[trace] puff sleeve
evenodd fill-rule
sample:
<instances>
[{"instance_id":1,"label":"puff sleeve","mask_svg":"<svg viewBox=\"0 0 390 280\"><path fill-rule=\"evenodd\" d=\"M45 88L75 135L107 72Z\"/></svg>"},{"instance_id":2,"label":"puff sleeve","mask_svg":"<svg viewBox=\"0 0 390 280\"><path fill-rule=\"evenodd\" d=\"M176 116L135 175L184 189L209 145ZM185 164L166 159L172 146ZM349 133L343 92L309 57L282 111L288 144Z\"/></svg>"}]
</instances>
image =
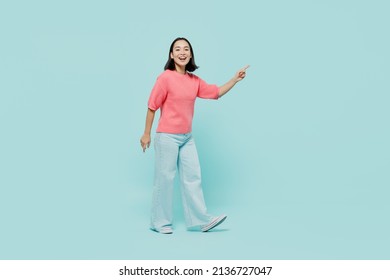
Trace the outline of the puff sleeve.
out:
<instances>
[{"instance_id":1,"label":"puff sleeve","mask_svg":"<svg viewBox=\"0 0 390 280\"><path fill-rule=\"evenodd\" d=\"M199 79L199 85L198 90L197 97L207 99L218 99L219 97L219 88L217 85L213 84L208 84L203 80L201 78L197 78Z\"/></svg>"},{"instance_id":2,"label":"puff sleeve","mask_svg":"<svg viewBox=\"0 0 390 280\"><path fill-rule=\"evenodd\" d=\"M151 92L148 102L148 107L153 110L155 111L159 109L161 107L165 100L167 96L167 91L160 78L158 78Z\"/></svg>"}]
</instances>

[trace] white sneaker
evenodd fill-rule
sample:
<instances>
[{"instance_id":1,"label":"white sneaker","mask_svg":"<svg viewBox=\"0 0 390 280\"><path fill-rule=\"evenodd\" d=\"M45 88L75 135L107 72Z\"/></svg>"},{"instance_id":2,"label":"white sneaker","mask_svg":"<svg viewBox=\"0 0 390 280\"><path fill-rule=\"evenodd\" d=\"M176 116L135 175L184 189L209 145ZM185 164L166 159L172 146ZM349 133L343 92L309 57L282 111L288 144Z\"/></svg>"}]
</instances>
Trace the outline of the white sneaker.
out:
<instances>
[{"instance_id":1,"label":"white sneaker","mask_svg":"<svg viewBox=\"0 0 390 280\"><path fill-rule=\"evenodd\" d=\"M201 230L202 232L206 232L221 224L223 222L224 222L227 217L227 215L221 215L215 218L208 224L202 227Z\"/></svg>"}]
</instances>

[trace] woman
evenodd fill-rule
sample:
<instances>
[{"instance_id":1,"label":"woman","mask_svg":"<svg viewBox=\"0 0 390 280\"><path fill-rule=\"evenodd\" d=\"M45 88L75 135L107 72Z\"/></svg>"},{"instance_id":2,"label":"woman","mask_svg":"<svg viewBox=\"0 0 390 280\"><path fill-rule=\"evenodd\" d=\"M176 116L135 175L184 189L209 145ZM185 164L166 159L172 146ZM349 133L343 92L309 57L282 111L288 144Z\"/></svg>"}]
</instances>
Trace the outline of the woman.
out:
<instances>
[{"instance_id":1,"label":"woman","mask_svg":"<svg viewBox=\"0 0 390 280\"><path fill-rule=\"evenodd\" d=\"M168 60L165 66L164 71L158 78L151 92L149 100L144 133L140 140L143 151L149 148L151 141L150 134L156 110L160 109L160 116L155 138L155 171L151 225L151 229L157 232L167 234L173 233L172 223L173 219L173 188L176 169L178 168L180 178L183 207L185 214L185 219L188 229L199 229L204 232L208 231L220 224L226 219L226 215L221 215L216 217L210 216L207 212L202 190L200 167L195 143L191 133L195 101L197 97L209 99L217 99L224 95L238 82L245 78L247 66L238 71L232 79L222 86L210 85L195 75L190 73L197 69L195 62L193 49L189 41L184 38L177 38L171 43Z\"/></svg>"}]
</instances>

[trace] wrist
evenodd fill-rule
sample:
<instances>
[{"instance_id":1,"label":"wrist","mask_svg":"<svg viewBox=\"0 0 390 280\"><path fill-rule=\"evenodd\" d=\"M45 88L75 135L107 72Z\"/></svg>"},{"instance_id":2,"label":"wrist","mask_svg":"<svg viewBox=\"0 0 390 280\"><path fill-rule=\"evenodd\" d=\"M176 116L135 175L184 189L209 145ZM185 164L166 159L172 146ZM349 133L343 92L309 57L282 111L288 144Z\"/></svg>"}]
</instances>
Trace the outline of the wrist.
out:
<instances>
[{"instance_id":1,"label":"wrist","mask_svg":"<svg viewBox=\"0 0 390 280\"><path fill-rule=\"evenodd\" d=\"M231 80L232 85L234 86L239 80L238 81L237 77L233 77Z\"/></svg>"}]
</instances>

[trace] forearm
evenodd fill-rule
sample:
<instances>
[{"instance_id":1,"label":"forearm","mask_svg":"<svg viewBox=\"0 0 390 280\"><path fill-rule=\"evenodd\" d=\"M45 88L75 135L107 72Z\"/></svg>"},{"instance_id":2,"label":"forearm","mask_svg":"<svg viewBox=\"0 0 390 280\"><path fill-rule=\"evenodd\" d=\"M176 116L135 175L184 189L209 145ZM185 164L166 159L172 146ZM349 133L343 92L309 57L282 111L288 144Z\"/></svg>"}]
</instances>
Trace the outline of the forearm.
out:
<instances>
[{"instance_id":1,"label":"forearm","mask_svg":"<svg viewBox=\"0 0 390 280\"><path fill-rule=\"evenodd\" d=\"M154 119L155 113L155 111L148 108L147 113L146 119L145 126L144 134L146 134L150 135Z\"/></svg>"},{"instance_id":2,"label":"forearm","mask_svg":"<svg viewBox=\"0 0 390 280\"><path fill-rule=\"evenodd\" d=\"M237 82L238 82L245 78L246 74L246 70L248 69L249 65L247 65L238 71L233 78L228 81L227 83L220 87L219 88L219 97L221 97L233 88Z\"/></svg>"},{"instance_id":3,"label":"forearm","mask_svg":"<svg viewBox=\"0 0 390 280\"><path fill-rule=\"evenodd\" d=\"M221 97L226 94L226 93L232 89L237 82L235 78L233 78L228 81L228 82L223 85L219 87L219 97Z\"/></svg>"}]
</instances>

